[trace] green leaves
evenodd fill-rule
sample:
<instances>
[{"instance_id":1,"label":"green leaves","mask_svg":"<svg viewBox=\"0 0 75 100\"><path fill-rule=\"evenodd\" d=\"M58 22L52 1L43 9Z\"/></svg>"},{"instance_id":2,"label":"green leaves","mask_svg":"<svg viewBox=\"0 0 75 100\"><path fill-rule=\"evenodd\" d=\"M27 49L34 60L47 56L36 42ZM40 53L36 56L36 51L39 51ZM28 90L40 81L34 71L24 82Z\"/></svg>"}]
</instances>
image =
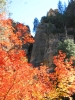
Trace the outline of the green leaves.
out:
<instances>
[{"instance_id":1,"label":"green leaves","mask_svg":"<svg viewBox=\"0 0 75 100\"><path fill-rule=\"evenodd\" d=\"M64 42L59 42L57 49L57 54L59 50L62 50L65 54L66 52L67 58L70 58L71 56L75 56L75 45L73 39L66 39L68 40L64 40Z\"/></svg>"}]
</instances>

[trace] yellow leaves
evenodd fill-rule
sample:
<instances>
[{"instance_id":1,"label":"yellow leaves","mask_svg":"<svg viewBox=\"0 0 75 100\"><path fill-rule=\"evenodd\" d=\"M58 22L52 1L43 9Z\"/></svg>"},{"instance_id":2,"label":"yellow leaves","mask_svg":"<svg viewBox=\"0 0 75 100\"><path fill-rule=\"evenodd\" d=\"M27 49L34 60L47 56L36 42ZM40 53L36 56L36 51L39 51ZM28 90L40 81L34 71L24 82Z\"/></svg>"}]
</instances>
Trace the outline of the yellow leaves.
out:
<instances>
[{"instance_id":1,"label":"yellow leaves","mask_svg":"<svg viewBox=\"0 0 75 100\"><path fill-rule=\"evenodd\" d=\"M28 82L31 86L33 84L33 80L29 80L31 81L27 80L30 82Z\"/></svg>"},{"instance_id":2,"label":"yellow leaves","mask_svg":"<svg viewBox=\"0 0 75 100\"><path fill-rule=\"evenodd\" d=\"M43 97L41 93L37 91L38 92L33 91L35 92L32 92L32 96L38 100L43 100Z\"/></svg>"},{"instance_id":3,"label":"yellow leaves","mask_svg":"<svg viewBox=\"0 0 75 100\"><path fill-rule=\"evenodd\" d=\"M24 62L28 62L28 61L27 57L21 57L21 61Z\"/></svg>"},{"instance_id":4,"label":"yellow leaves","mask_svg":"<svg viewBox=\"0 0 75 100\"><path fill-rule=\"evenodd\" d=\"M69 82L72 82L70 83L74 82L75 78L75 75L72 75L72 77L69 77Z\"/></svg>"},{"instance_id":5,"label":"yellow leaves","mask_svg":"<svg viewBox=\"0 0 75 100\"><path fill-rule=\"evenodd\" d=\"M48 93L48 97L52 100L56 98L59 98L59 94L56 90L52 90Z\"/></svg>"},{"instance_id":6,"label":"yellow leaves","mask_svg":"<svg viewBox=\"0 0 75 100\"><path fill-rule=\"evenodd\" d=\"M74 89L75 83L75 71L72 65L73 63L73 58L74 60L73 56L70 60L66 59L64 62L64 60L66 56L65 54L60 51L59 50L59 55L58 56L54 56L54 64L56 65L55 72L55 74L54 72L52 77L52 74L50 75L52 78L52 81L54 79L53 75L54 77L54 73L56 78L57 78L57 80L56 84L57 82L56 87L56 93L55 94L59 93L58 94L58 98L61 96L65 97L69 97L73 92L74 94L75 88Z\"/></svg>"}]
</instances>

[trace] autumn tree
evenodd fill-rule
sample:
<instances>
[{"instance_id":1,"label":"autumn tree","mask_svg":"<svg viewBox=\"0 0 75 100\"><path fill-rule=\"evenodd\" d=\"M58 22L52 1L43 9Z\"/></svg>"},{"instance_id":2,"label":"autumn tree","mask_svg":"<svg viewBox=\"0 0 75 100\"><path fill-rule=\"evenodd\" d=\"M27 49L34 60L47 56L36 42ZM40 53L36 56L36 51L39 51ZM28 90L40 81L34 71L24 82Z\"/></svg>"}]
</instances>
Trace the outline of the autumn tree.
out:
<instances>
[{"instance_id":1,"label":"autumn tree","mask_svg":"<svg viewBox=\"0 0 75 100\"><path fill-rule=\"evenodd\" d=\"M54 98L59 98L57 100L59 100L60 97L61 99L62 100L63 100L62 97L69 97L69 100L73 99L71 98L70 98L73 93L74 95L75 91L75 86L74 88L75 82L75 74L74 73L75 69L74 71L75 66L72 66L73 62L73 58L74 60L75 58L71 57L69 61L68 60L67 58L64 62L65 57L66 59L66 54L61 52L62 51L59 51L59 55L55 56L54 57L54 61L53 59L55 66L56 64L55 73L51 74L51 78L52 76L51 80L53 80L55 77L56 81L55 80L56 84L56 88L55 86L56 89L52 92L52 96L50 92L50 97L53 98L52 100L56 99L55 100L57 99ZM54 95L54 93L55 91L56 93L55 94L57 95ZM56 97L53 97L54 96Z\"/></svg>"},{"instance_id":2,"label":"autumn tree","mask_svg":"<svg viewBox=\"0 0 75 100\"><path fill-rule=\"evenodd\" d=\"M20 23L15 26L15 28L13 28L12 24L12 20L11 19L7 19L6 20L2 20L0 21L1 23L0 24L1 28L0 26L1 30L1 34L0 32L1 36L0 37L0 42L2 46L2 48L7 50L8 51L15 48L20 48L23 46L21 45L27 42L29 43L30 41L30 43L34 42L34 40L32 36L31 38L31 34L28 33L28 28L24 25ZM14 32L15 30L15 34Z\"/></svg>"},{"instance_id":3,"label":"autumn tree","mask_svg":"<svg viewBox=\"0 0 75 100\"><path fill-rule=\"evenodd\" d=\"M56 66L55 71L54 73L46 73L48 72L48 68L45 66L40 66L40 70L37 69L39 68L33 68L32 64L28 64L25 58L25 54L24 51L20 50L21 51L11 51L9 54L5 51L1 49L0 50L0 55L1 53L0 60L0 79L0 100L8 100L12 99L16 100L20 99L29 100L44 100L49 99L51 100L62 99L62 97L70 97L74 92L75 94L75 86L74 88L75 82L75 71L73 66L72 68L72 59L74 58L71 58L69 62L68 62L67 58L65 63L64 60L66 56L64 53L60 52L59 51L59 55L54 57L54 62Z\"/></svg>"},{"instance_id":4,"label":"autumn tree","mask_svg":"<svg viewBox=\"0 0 75 100\"><path fill-rule=\"evenodd\" d=\"M21 48L22 43L32 42L34 41L32 37L28 34L30 33L27 34L27 27L24 25L23 25L20 23L16 25L16 32L14 33L15 28L12 27L12 20L10 19L3 19L1 15L0 24L0 100L59 100L63 98L61 97L67 97L71 98L71 95L75 93L75 67L71 65L74 63L72 62L75 58L71 57L69 60L64 58L66 57L66 54L59 51L59 53L56 57L55 55L53 61L56 67L53 73L49 73L49 68L45 66L40 66L40 69L34 67L32 64L28 63L27 58L25 53ZM64 60L65 59L65 62Z\"/></svg>"}]
</instances>

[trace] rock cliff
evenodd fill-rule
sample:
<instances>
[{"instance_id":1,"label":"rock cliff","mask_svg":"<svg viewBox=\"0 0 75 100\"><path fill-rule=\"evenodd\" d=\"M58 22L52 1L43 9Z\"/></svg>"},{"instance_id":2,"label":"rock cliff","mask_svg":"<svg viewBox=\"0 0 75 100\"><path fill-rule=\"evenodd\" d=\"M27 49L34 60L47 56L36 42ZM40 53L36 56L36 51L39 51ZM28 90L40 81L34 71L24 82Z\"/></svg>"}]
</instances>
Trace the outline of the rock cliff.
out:
<instances>
[{"instance_id":1,"label":"rock cliff","mask_svg":"<svg viewBox=\"0 0 75 100\"><path fill-rule=\"evenodd\" d=\"M65 35L60 34L62 35L58 34L51 34L50 32L50 35L47 35L46 30L46 25L44 24L45 25L41 24L43 25L40 24L37 30L35 37L35 42L34 42L32 51L31 56L30 62L34 64L34 66L38 66L42 63L47 66L51 66L53 62L52 63L53 59L53 56L54 54L57 50L57 46L59 41L62 41L66 39ZM67 38L72 38L74 37L70 35L69 34Z\"/></svg>"},{"instance_id":2,"label":"rock cliff","mask_svg":"<svg viewBox=\"0 0 75 100\"><path fill-rule=\"evenodd\" d=\"M49 32L47 29L48 23L41 22L38 26L35 36L35 42L34 42L32 51L31 56L30 62L34 64L34 66L38 66L42 63L46 65L47 66L51 66L53 62L52 63L53 59L53 56L57 49L58 42L61 41L65 40L67 38L75 38L73 36L69 35L66 37L64 33L63 34L57 33L55 34L51 33L50 29ZM55 12L56 14L57 10L52 10L52 9L47 13L47 17L48 16L52 15L55 16Z\"/></svg>"},{"instance_id":3,"label":"rock cliff","mask_svg":"<svg viewBox=\"0 0 75 100\"><path fill-rule=\"evenodd\" d=\"M37 31L35 37L35 42L34 42L32 51L30 63L31 61L35 66L39 66L40 63L43 62L44 55L46 44L47 37L46 32L46 27L45 29L46 25L47 24L41 24L43 23L39 24L38 29L37 27Z\"/></svg>"}]
</instances>

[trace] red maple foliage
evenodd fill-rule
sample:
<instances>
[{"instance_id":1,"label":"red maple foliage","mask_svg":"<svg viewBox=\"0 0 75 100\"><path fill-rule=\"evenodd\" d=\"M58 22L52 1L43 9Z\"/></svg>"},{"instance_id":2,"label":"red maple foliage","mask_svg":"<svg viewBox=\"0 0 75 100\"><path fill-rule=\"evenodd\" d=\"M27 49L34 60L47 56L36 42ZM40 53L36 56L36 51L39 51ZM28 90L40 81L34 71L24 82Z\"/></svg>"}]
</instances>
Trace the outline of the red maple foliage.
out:
<instances>
[{"instance_id":1,"label":"red maple foliage","mask_svg":"<svg viewBox=\"0 0 75 100\"><path fill-rule=\"evenodd\" d=\"M22 44L29 43L33 43L34 41L34 40L29 31L29 27L28 27L21 23L17 23L14 27L17 35L18 37L22 42Z\"/></svg>"},{"instance_id":2,"label":"red maple foliage","mask_svg":"<svg viewBox=\"0 0 75 100\"><path fill-rule=\"evenodd\" d=\"M27 58L25 53L21 48L19 49L14 48L17 46L21 46L23 41L22 40L24 36L28 36L25 39L26 42L31 42L29 35L24 35L25 34L27 33L23 33L23 35L21 35L14 34L12 25L11 20L8 19L8 20L1 19L0 22L0 36L1 34L0 41L0 100L61 100L62 96L65 97L70 97L74 92L75 94L75 69L73 65L72 67L72 60L74 59L73 57L68 61L69 60L65 59L66 55L60 51L58 56L54 56L54 60L53 60L56 67L54 70L56 71L52 73L47 73L47 69L49 69L45 66L40 66L40 67L39 71L38 68L33 68L33 65L27 62ZM19 28L17 32L20 32L22 27L22 25L20 26L16 26ZM26 29L25 25L24 28ZM22 39L19 38L23 37L22 38ZM26 32L25 29L24 31ZM13 49L11 48L14 47ZM2 37L3 35L3 39Z\"/></svg>"},{"instance_id":3,"label":"red maple foliage","mask_svg":"<svg viewBox=\"0 0 75 100\"><path fill-rule=\"evenodd\" d=\"M19 99L28 100L44 100L50 98L52 100L58 99L62 97L70 97L75 91L75 71L73 67L71 66L71 62L63 62L64 56L64 54L62 53L60 54L58 56L54 57L54 63L55 63L57 67L55 68L55 72L53 73L47 73L47 67L45 66L40 66L40 70L37 69L39 68L33 68L32 64L29 64L26 59L23 50L21 50L13 52L8 53L5 51L1 49L0 50L0 83L0 100L21 100ZM62 54L62 58L61 55L61 54Z\"/></svg>"},{"instance_id":4,"label":"red maple foliage","mask_svg":"<svg viewBox=\"0 0 75 100\"><path fill-rule=\"evenodd\" d=\"M65 97L69 97L69 99L71 95L75 93L75 66L72 66L73 62L74 59L75 61L75 58L73 57L69 58L71 59L66 59L66 54L64 53L61 52L63 51L59 51L59 55L58 56L54 56L54 60L53 61L56 66L55 70L54 68L55 72L50 75L52 80L55 79L54 82L55 82L54 85L56 83L55 87L55 91L57 95L56 96L55 94L56 98ZM50 94L51 96L51 93Z\"/></svg>"},{"instance_id":5,"label":"red maple foliage","mask_svg":"<svg viewBox=\"0 0 75 100\"><path fill-rule=\"evenodd\" d=\"M0 23L0 44L4 50L8 51L16 48L18 49L22 48L22 45L28 43L33 43L34 41L34 40L30 33L28 33L28 29L25 25L21 24L22 23L17 24L15 28L13 28L12 23L13 25L13 21L10 19L5 19L5 20L1 18ZM15 34L14 32L15 29Z\"/></svg>"}]
</instances>

